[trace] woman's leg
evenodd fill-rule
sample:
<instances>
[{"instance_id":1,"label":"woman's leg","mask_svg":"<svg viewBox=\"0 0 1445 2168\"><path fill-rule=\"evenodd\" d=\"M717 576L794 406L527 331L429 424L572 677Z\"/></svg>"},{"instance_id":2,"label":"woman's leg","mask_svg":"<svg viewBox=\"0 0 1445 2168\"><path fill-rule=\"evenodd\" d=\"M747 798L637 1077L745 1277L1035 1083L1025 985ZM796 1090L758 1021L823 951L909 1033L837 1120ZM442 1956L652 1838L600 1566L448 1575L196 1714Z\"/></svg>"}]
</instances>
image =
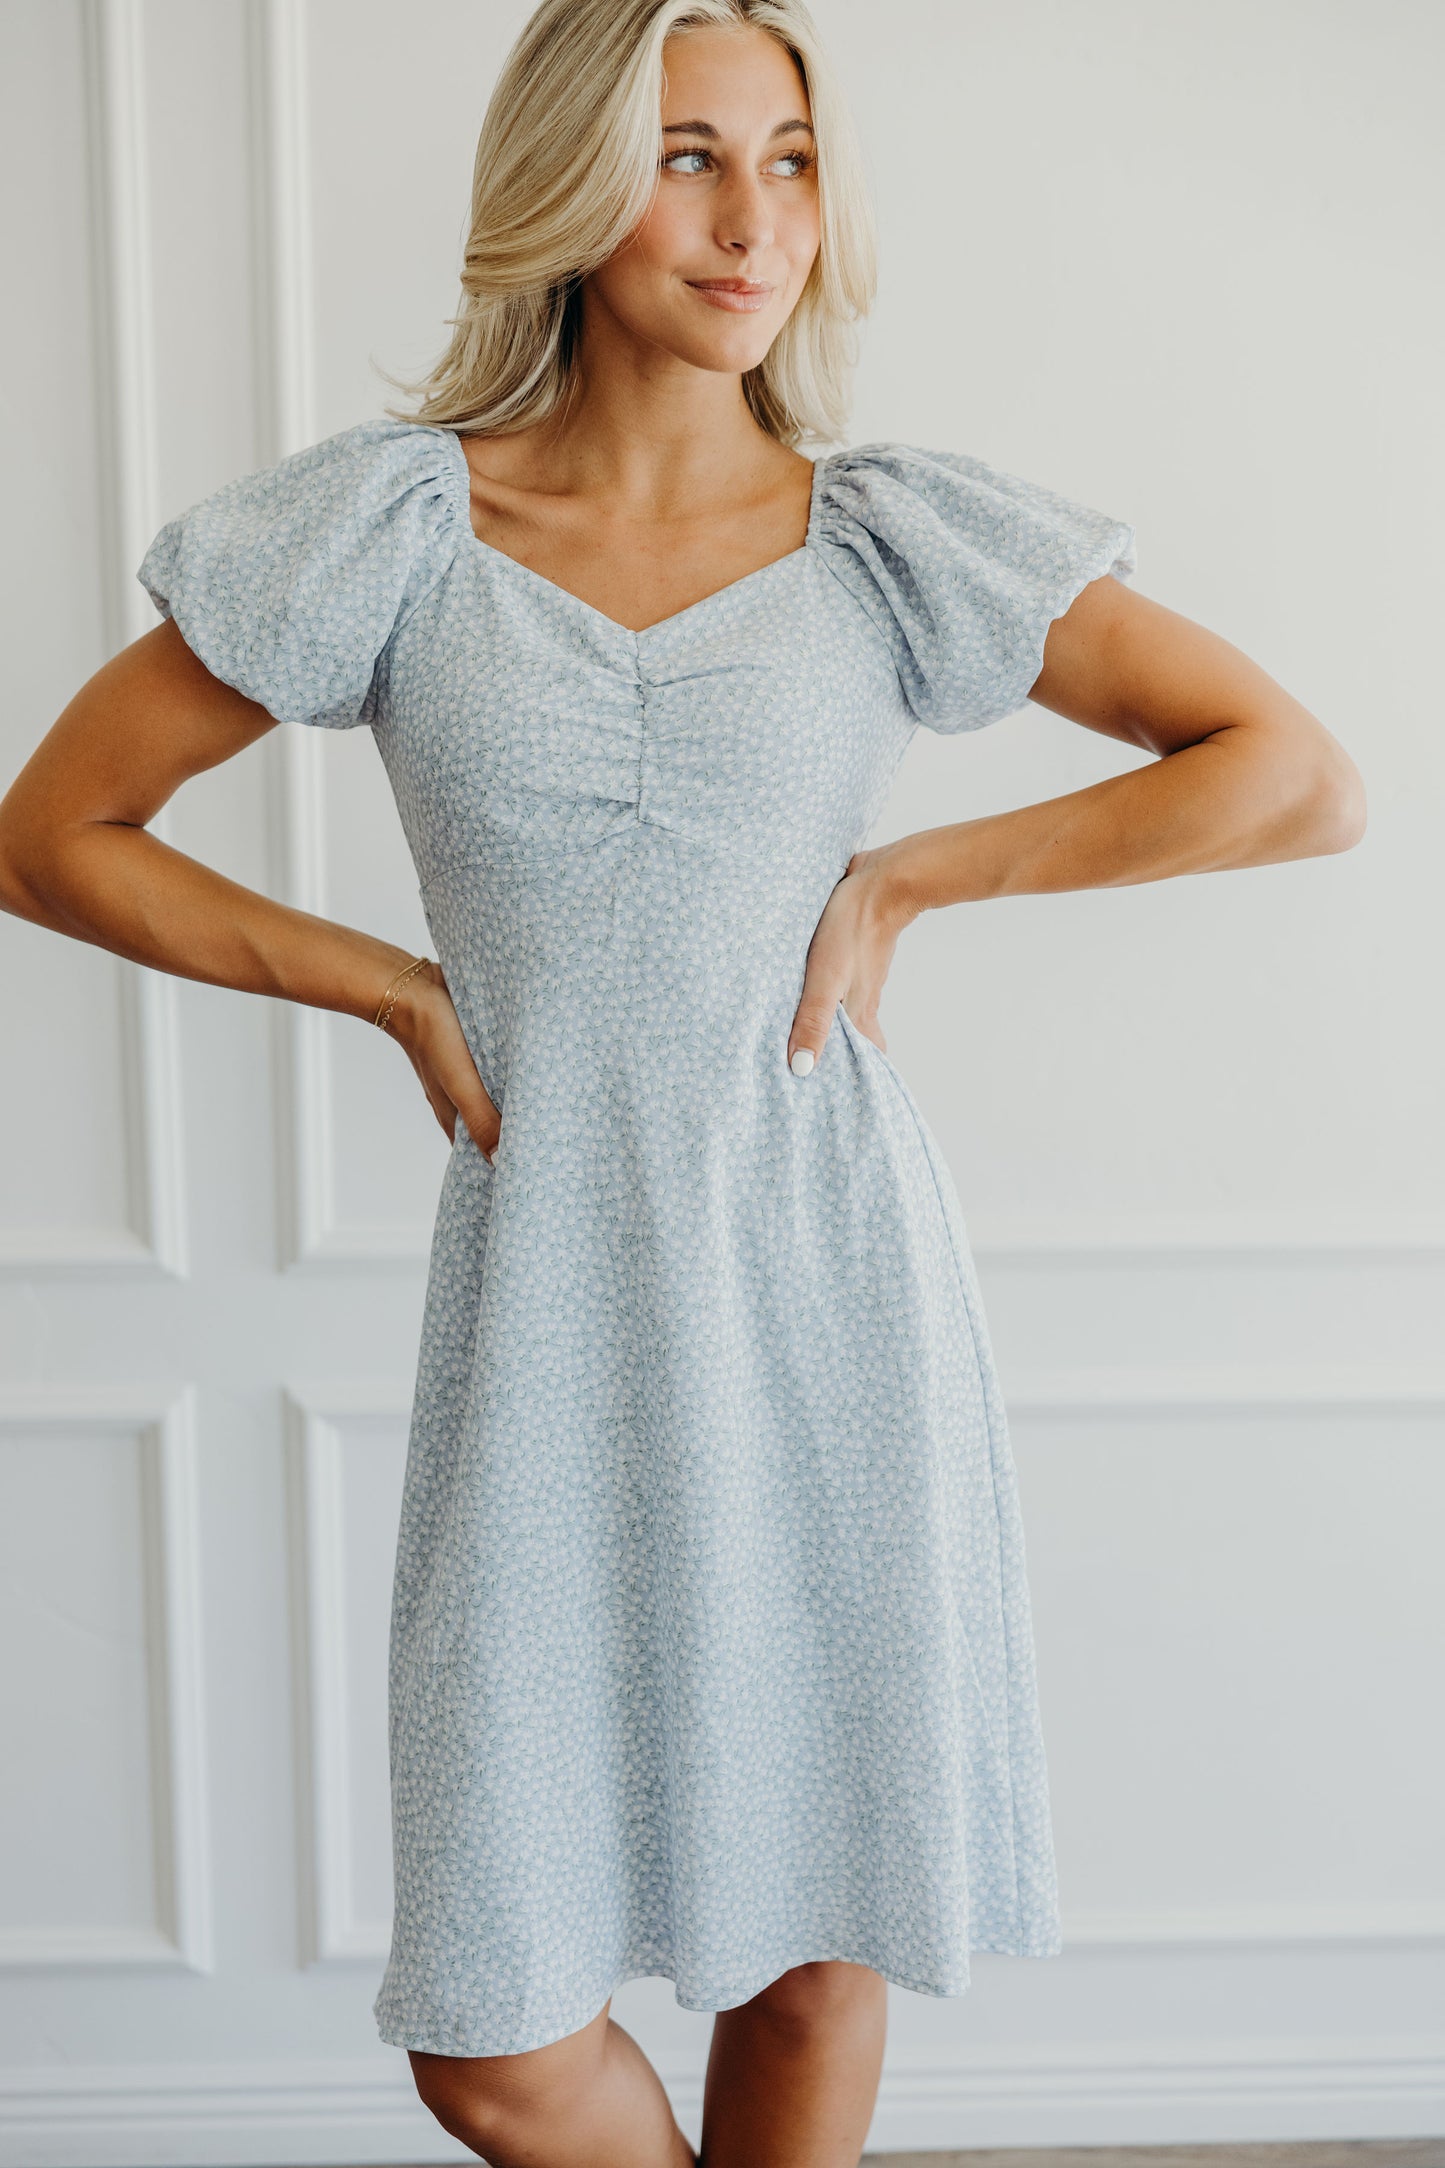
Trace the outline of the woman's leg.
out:
<instances>
[{"instance_id":1,"label":"woman's leg","mask_svg":"<svg viewBox=\"0 0 1445 2168\"><path fill-rule=\"evenodd\" d=\"M863 1965L827 1960L793 1967L746 2003L716 2014L705 2082L701 2168L857 2168L875 2104L886 2032L886 1983L880 1974Z\"/></svg>"},{"instance_id":2,"label":"woman's leg","mask_svg":"<svg viewBox=\"0 0 1445 2168\"><path fill-rule=\"evenodd\" d=\"M443 2128L474 2149L493 2168L697 2168L694 2152L677 2125L661 2081L638 2045L610 2016L610 1999L596 2018L580 2030L544 2047L513 2055L472 2058L408 2051L419 2094Z\"/></svg>"}]
</instances>

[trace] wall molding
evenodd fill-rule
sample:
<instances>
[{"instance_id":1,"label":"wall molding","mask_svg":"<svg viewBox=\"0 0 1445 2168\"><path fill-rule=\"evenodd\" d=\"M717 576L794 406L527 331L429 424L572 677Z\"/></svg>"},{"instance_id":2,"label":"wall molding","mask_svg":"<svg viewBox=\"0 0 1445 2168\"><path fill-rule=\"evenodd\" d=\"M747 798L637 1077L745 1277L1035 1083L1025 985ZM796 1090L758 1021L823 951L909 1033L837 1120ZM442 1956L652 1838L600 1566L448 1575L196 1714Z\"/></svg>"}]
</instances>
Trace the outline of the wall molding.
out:
<instances>
[{"instance_id":1,"label":"wall molding","mask_svg":"<svg viewBox=\"0 0 1445 2168\"><path fill-rule=\"evenodd\" d=\"M1082 1955L1136 1951L1149 1956L1162 1954L1193 1956L1231 1951L1252 1956L1267 1952L1316 1950L1325 1944L1348 1950L1445 1948L1445 1900L1417 1904L1240 1905L1228 1907L1128 1912L1124 1911L1064 1912L1062 1926L1066 1953Z\"/></svg>"},{"instance_id":2,"label":"wall molding","mask_svg":"<svg viewBox=\"0 0 1445 2168\"><path fill-rule=\"evenodd\" d=\"M1422 1418L1439 1420L1445 1443L1445 1366L1384 1371L1357 1368L1228 1366L1207 1370L1106 1369L1037 1375L1001 1389L1009 1421L1156 1418L1183 1420L1280 1417L1306 1420L1336 1414L1379 1419ZM1267 1905L1063 1913L1063 1939L1069 1953L1138 1951L1147 1955L1302 1949L1330 1945L1353 1948L1445 1948L1445 1900L1419 1903Z\"/></svg>"},{"instance_id":3,"label":"wall molding","mask_svg":"<svg viewBox=\"0 0 1445 2168\"><path fill-rule=\"evenodd\" d=\"M331 1263L340 1244L335 1199L335 1147L330 1027L327 1013L305 1004L277 1004L275 1055L277 1070L277 1220L282 1268L304 1269ZM320 732L282 727L270 772L273 835L278 845L277 891L291 907L326 916L324 823L325 809Z\"/></svg>"},{"instance_id":4,"label":"wall molding","mask_svg":"<svg viewBox=\"0 0 1445 2168\"><path fill-rule=\"evenodd\" d=\"M383 1963L389 1951L391 1920L364 1920L355 1913L348 1790L354 1766L347 1714L348 1651L344 1634L346 1557L343 1518L343 1422L407 1425L412 1397L409 1386L343 1384L284 1389L288 1449L293 1610L296 1639L296 1724L302 1956L305 1964Z\"/></svg>"},{"instance_id":5,"label":"wall molding","mask_svg":"<svg viewBox=\"0 0 1445 2168\"><path fill-rule=\"evenodd\" d=\"M280 1003L275 1044L277 1091L277 1215L282 1269L295 1277L355 1268L366 1271L425 1266L431 1237L429 1225L343 1220L337 1207L334 1049L335 1015L305 1004ZM292 907L320 916L328 916L323 731L294 726L273 734L283 740L270 773L273 834L278 842L277 892Z\"/></svg>"},{"instance_id":6,"label":"wall molding","mask_svg":"<svg viewBox=\"0 0 1445 2168\"><path fill-rule=\"evenodd\" d=\"M91 140L91 246L98 338L96 393L102 447L109 645L117 649L155 626L155 611L133 574L158 525L158 446L150 203L141 0L83 0L85 87Z\"/></svg>"},{"instance_id":7,"label":"wall molding","mask_svg":"<svg viewBox=\"0 0 1445 2168\"><path fill-rule=\"evenodd\" d=\"M1236 2140L1431 2136L1445 2127L1445 2035L1117 2040L1058 2051L1043 2043L960 2051L945 2057L888 2056L868 2142L871 2149L1177 2144L1184 2128L1196 2144ZM140 2168L157 2160L183 2158L198 2168L253 2164L472 2160L422 2107L402 2051L381 2047L373 2059L293 2059L220 2064L78 2065L0 2071L0 2164L20 2168ZM681 2123L697 2142L705 2044L653 2058Z\"/></svg>"},{"instance_id":8,"label":"wall molding","mask_svg":"<svg viewBox=\"0 0 1445 2168\"><path fill-rule=\"evenodd\" d=\"M1255 1415L1345 1413L1386 1416L1437 1415L1445 1421L1445 1365L1380 1367L1313 1365L1236 1365L1152 1370L1135 1366L1037 1372L1001 1386L1008 1415L1061 1417L1067 1419L1158 1414L1188 1417L1245 1414Z\"/></svg>"},{"instance_id":9,"label":"wall molding","mask_svg":"<svg viewBox=\"0 0 1445 2168\"><path fill-rule=\"evenodd\" d=\"M399 1380L287 1388L287 1420L293 1458L294 1585L300 1642L298 1768L302 1773L303 1941L310 1963L384 1962L390 1924L360 1922L351 1910L350 1845L346 1793L351 1761L345 1726L345 1649L342 1642L341 1421L408 1419L412 1386ZM1010 1419L1301 1417L1335 1413L1382 1418L1445 1417L1445 1370L1277 1369L1239 1366L1213 1370L1059 1372L1025 1379L1002 1393ZM1065 1955L1189 1956L1324 1949L1422 1950L1445 1946L1445 1900L1063 1911Z\"/></svg>"},{"instance_id":10,"label":"wall molding","mask_svg":"<svg viewBox=\"0 0 1445 2168\"><path fill-rule=\"evenodd\" d=\"M1313 1222L1285 1215L1181 1215L1154 1222L1142 1215L1038 1222L968 1213L969 1250L981 1269L1093 1270L1103 1266L1196 1269L1257 1264L1294 1270L1391 1264L1445 1265L1445 1225L1404 1214ZM412 1226L345 1224L335 1218L328 1088L327 1019L309 1010L311 1044L296 1046L287 1102L298 1108L287 1127L301 1140L295 1163L307 1179L290 1184L288 1262L373 1265L426 1264L431 1228L421 1218ZM319 749L292 748L278 826L286 835L283 893L297 908L324 911L324 815L320 800Z\"/></svg>"},{"instance_id":11,"label":"wall molding","mask_svg":"<svg viewBox=\"0 0 1445 2168\"><path fill-rule=\"evenodd\" d=\"M306 27L299 0L252 0L246 16L257 460L267 466L312 442L315 436L314 311ZM276 1213L281 1267L309 1260L323 1245L334 1212L325 1017L307 1004L277 1003L273 1004L276 1119ZM323 782L320 746L310 730L281 726L266 745L272 890L294 908L324 914Z\"/></svg>"},{"instance_id":12,"label":"wall molding","mask_svg":"<svg viewBox=\"0 0 1445 2168\"><path fill-rule=\"evenodd\" d=\"M155 625L157 615L133 574L158 524L156 406L141 0L84 0L81 17L89 166L89 258L97 332L95 384L106 645L113 653ZM79 1231L9 1226L0 1231L0 1278L186 1278L189 1268L184 1179L181 1071L176 978L116 956L120 1014L120 1081L127 1223ZM148 824L159 838L171 839L166 807Z\"/></svg>"},{"instance_id":13,"label":"wall molding","mask_svg":"<svg viewBox=\"0 0 1445 2168\"><path fill-rule=\"evenodd\" d=\"M972 1252L983 1266L1057 1267L1156 1264L1195 1266L1264 1262L1273 1265L1445 1261L1445 1225L1435 1216L1404 1213L1312 1215L1278 1213L1184 1213L1152 1217L1144 1214L996 1215L965 1213Z\"/></svg>"},{"instance_id":14,"label":"wall molding","mask_svg":"<svg viewBox=\"0 0 1445 2168\"><path fill-rule=\"evenodd\" d=\"M270 464L316 440L313 238L306 21L301 0L255 0L247 17L257 398L256 435L261 463ZM331 1015L305 1004L276 1004L277 1134L277 1210L282 1269L325 1270L338 1265L388 1268L425 1259L427 1231L342 1221L336 1204ZM325 754L320 732L285 725L272 735L268 773L275 890L291 907L326 916Z\"/></svg>"},{"instance_id":15,"label":"wall molding","mask_svg":"<svg viewBox=\"0 0 1445 2168\"><path fill-rule=\"evenodd\" d=\"M11 1386L0 1392L0 1435L77 1428L138 1439L140 1447L141 1519L140 1583L143 1590L155 1882L159 1916L153 1929L64 1928L0 1929L0 1971L157 1968L203 1973L212 1970L212 1913L200 1592L201 1575L194 1388L103 1386L59 1387Z\"/></svg>"},{"instance_id":16,"label":"wall molding","mask_svg":"<svg viewBox=\"0 0 1445 2168\"><path fill-rule=\"evenodd\" d=\"M1294 1270L1398 1264L1445 1265L1445 1227L1401 1217L1308 1227L1288 1219L1183 1217L1154 1225L1144 1218L1054 1223L1049 1231L1024 1223L968 1216L969 1251L983 1272L1021 1267L1033 1270L1091 1270L1111 1266L1202 1270L1255 1264ZM288 1264L424 1266L429 1252L431 1225L420 1218L412 1225L341 1223L335 1215L328 1022L321 1012L307 1010L292 1027L293 1049L286 1079L287 1131L298 1140L294 1177L287 1182ZM277 825L286 838L282 892L298 908L324 912L324 819L317 776L302 772L305 748L291 751L291 776L281 794ZM311 754L311 766L319 766L319 748Z\"/></svg>"},{"instance_id":17,"label":"wall molding","mask_svg":"<svg viewBox=\"0 0 1445 2168\"><path fill-rule=\"evenodd\" d=\"M247 88L255 379L257 388L256 435L260 463L269 464L313 441L315 427L314 296L306 23L302 0L251 0L246 12Z\"/></svg>"}]
</instances>

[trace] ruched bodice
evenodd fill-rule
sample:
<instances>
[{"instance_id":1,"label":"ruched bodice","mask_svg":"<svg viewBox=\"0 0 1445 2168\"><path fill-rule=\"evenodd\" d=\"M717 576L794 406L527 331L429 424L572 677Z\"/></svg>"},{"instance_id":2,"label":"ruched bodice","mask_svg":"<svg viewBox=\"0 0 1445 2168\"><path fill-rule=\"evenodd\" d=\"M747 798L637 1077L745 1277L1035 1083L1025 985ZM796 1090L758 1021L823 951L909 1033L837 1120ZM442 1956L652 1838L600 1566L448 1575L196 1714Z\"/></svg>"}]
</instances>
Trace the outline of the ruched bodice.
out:
<instances>
[{"instance_id":1,"label":"ruched bodice","mask_svg":"<svg viewBox=\"0 0 1445 2168\"><path fill-rule=\"evenodd\" d=\"M206 665L286 722L372 727L412 856L438 957L503 1129L493 1168L458 1124L433 1238L396 1561L390 1684L396 1919L375 2015L385 2040L450 2054L512 2053L583 2025L623 1978L662 1972L691 2007L729 2007L796 1962L845 1956L928 1993L961 1993L974 1948L1049 1955L1060 1943L1021 1524L1007 1430L957 1193L903 1074L840 1008L817 1070L799 1080L785 1058L809 942L830 892L869 835L915 727L961 733L1015 712L1039 674L1048 626L1091 578L1135 569L1129 526L968 456L879 443L820 458L802 547L638 633L483 542L470 527L468 463L452 430L376 419L226 486L160 531L139 576Z\"/></svg>"}]
</instances>

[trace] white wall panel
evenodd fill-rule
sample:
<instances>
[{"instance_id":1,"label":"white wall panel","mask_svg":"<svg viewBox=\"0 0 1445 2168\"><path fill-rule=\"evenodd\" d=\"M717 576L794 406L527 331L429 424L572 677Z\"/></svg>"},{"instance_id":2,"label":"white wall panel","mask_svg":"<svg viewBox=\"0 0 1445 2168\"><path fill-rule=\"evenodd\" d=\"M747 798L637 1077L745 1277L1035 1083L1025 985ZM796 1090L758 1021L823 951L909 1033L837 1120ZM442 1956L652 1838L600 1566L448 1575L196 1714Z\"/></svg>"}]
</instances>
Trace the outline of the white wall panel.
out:
<instances>
[{"instance_id":1,"label":"white wall panel","mask_svg":"<svg viewBox=\"0 0 1445 2168\"><path fill-rule=\"evenodd\" d=\"M12 489L0 564L15 663L0 733L6 776L23 764L36 737L106 654L145 626L116 567L153 518L153 405L150 373L139 18L134 8L28 7L12 7L5 20L3 196L27 215L6 222L17 231L11 300L33 343L45 332L46 367L36 367L23 340L6 361L19 386L7 402L2 452ZM184 1271L185 1233L175 1141L179 1116L172 989L101 953L40 936L31 926L9 920L0 932L0 967L23 1058L7 1066L4 1118L26 1145L0 1167L0 1272Z\"/></svg>"},{"instance_id":2,"label":"white wall panel","mask_svg":"<svg viewBox=\"0 0 1445 2168\"><path fill-rule=\"evenodd\" d=\"M406 1406L384 1392L360 1395L346 1386L289 1395L294 1603L306 1843L304 1943L311 1962L362 1960L375 1972L389 1948L392 1895L386 1700L390 1586L406 1450Z\"/></svg>"},{"instance_id":3,"label":"white wall panel","mask_svg":"<svg viewBox=\"0 0 1445 2168\"><path fill-rule=\"evenodd\" d=\"M883 228L883 305L867 339L854 432L971 449L1136 522L1142 590L1233 639L1323 717L1358 758L1371 796L1370 834L1345 857L1060 898L1018 898L925 921L903 943L883 1019L959 1173L981 1250L1018 1242L1386 1241L1412 1231L1445 1237L1445 1158L1421 1147L1445 1066L1440 1008L1419 998L1418 929L1441 916L1441 856L1428 846L1444 763L1426 642L1445 571L1445 538L1410 511L1445 450L1433 379L1445 332L1445 295L1427 265L1445 206L1434 100L1445 20L1435 7L1096 4L1083 11L1062 0L919 0L889 12L887 67L874 67L867 6L835 0L819 14L838 34L867 134ZM915 744L884 822L886 832L962 818L1078 787L1139 758L1033 709L977 738Z\"/></svg>"},{"instance_id":4,"label":"white wall panel","mask_svg":"<svg viewBox=\"0 0 1445 2168\"><path fill-rule=\"evenodd\" d=\"M7 623L30 628L30 638L15 643L7 681L7 758L17 761L26 746L21 717L64 703L83 672L96 668L106 653L103 617L103 539L96 513L95 476L100 458L93 381L98 356L95 311L89 276L86 105L81 12L75 5L9 7L1 23L6 64L0 72L0 169L7 206L25 206L26 216L7 219L7 280L11 313L5 353L8 497L26 516L0 522L0 554ZM73 275L57 278L57 265L72 266Z\"/></svg>"},{"instance_id":5,"label":"white wall panel","mask_svg":"<svg viewBox=\"0 0 1445 2168\"><path fill-rule=\"evenodd\" d=\"M423 1099L419 1121L416 1075L392 1042L348 1016L297 1012L287 1021L284 1050L288 1155L282 1202L286 1263L305 1269L366 1268L425 1262L448 1141ZM414 874L384 772L369 732L285 749L280 788L286 844L282 891L294 905L394 939L416 954L432 948Z\"/></svg>"},{"instance_id":6,"label":"white wall panel","mask_svg":"<svg viewBox=\"0 0 1445 2168\"><path fill-rule=\"evenodd\" d=\"M1435 1540L1445 1509L1444 1404L1335 1406L1307 1399L1299 1403L1029 1408L1016 1413L1042 1644L1041 1685L1056 1804L1067 1940L1331 1938L1361 1933L1445 1939L1445 1874L1438 1840L1445 1813L1445 1743L1421 1717L1416 1663L1438 1674L1445 1655L1445 1605Z\"/></svg>"},{"instance_id":7,"label":"white wall panel","mask_svg":"<svg viewBox=\"0 0 1445 2168\"><path fill-rule=\"evenodd\" d=\"M139 12L149 187L146 206L153 323L150 360L157 414L155 464L164 517L266 457L258 421L258 376L262 367L256 320L256 253L253 232L251 116L245 92L249 61L248 8L230 3L197 8L190 0L144 0ZM142 592L137 588L147 625L155 620ZM132 584L135 565L123 567Z\"/></svg>"},{"instance_id":8,"label":"white wall panel","mask_svg":"<svg viewBox=\"0 0 1445 2168\"><path fill-rule=\"evenodd\" d=\"M76 686L106 656L106 554L104 550L104 437L95 399L97 328L89 274L91 218L87 164L87 84L80 12L72 6L6 10L0 78L0 183L7 204L26 206L26 217L6 218L9 300L25 342L6 353L6 397L0 423L10 516L0 523L0 572L8 621L27 636L10 642L0 740L6 776L12 775ZM0 949L11 1040L19 1055L3 1073L5 1133L27 1141L0 1164L0 1260L17 1263L126 1246L128 1192L116 1088L121 1072L121 1029L115 964L106 956L57 942L11 919L0 930ZM39 105L49 123L41 133L27 123ZM58 281L56 263L75 268Z\"/></svg>"},{"instance_id":9,"label":"white wall panel","mask_svg":"<svg viewBox=\"0 0 1445 2168\"><path fill-rule=\"evenodd\" d=\"M62 1433L45 1438L11 1434L0 1443L0 1525L6 1533L4 1568L7 1646L14 1660L6 1679L4 1731L16 1766L31 1772L27 1786L6 1792L0 1867L6 1921L31 1946L63 1946L85 1932L135 1935L153 1924L156 1912L143 1566L140 1444Z\"/></svg>"},{"instance_id":10,"label":"white wall panel","mask_svg":"<svg viewBox=\"0 0 1445 2168\"><path fill-rule=\"evenodd\" d=\"M449 1144L419 1093L412 1065L379 1032L340 1018L330 1026L333 1073L335 1212L339 1228L351 1229L381 1252L404 1243L406 1255L424 1260L430 1243L431 1221ZM369 737L352 760L335 763L327 810L327 910L347 922L390 937L414 954L433 951L410 857L399 829L387 780ZM389 1140L386 1151L375 1149L378 1137Z\"/></svg>"},{"instance_id":11,"label":"white wall panel","mask_svg":"<svg viewBox=\"0 0 1445 2168\"><path fill-rule=\"evenodd\" d=\"M193 1434L189 1396L158 1398L118 1386L111 1394L14 1389L0 1398L0 1580L6 1624L0 1727L24 1783L8 1783L0 1797L0 1969L182 1965L204 1971L211 1961Z\"/></svg>"},{"instance_id":12,"label":"white wall panel","mask_svg":"<svg viewBox=\"0 0 1445 2168\"><path fill-rule=\"evenodd\" d=\"M524 0L431 0L400 35L397 11L384 0L309 0L310 189L314 212L315 361L318 435L392 403L396 396L371 366L406 375L426 367L449 335L443 319L456 311L456 274L469 202L473 156L484 104L505 51L531 12Z\"/></svg>"}]
</instances>

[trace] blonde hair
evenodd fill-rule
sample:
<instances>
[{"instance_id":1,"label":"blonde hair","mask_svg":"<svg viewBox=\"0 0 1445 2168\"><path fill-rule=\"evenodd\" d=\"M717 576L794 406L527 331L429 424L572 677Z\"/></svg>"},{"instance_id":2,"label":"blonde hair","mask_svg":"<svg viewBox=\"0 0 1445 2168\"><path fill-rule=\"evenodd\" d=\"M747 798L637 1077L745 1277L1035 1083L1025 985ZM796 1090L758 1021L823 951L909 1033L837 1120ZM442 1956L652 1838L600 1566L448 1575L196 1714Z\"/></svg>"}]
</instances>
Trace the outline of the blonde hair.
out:
<instances>
[{"instance_id":1,"label":"blonde hair","mask_svg":"<svg viewBox=\"0 0 1445 2168\"><path fill-rule=\"evenodd\" d=\"M876 285L874 232L853 120L803 0L542 0L507 57L487 108L475 155L470 223L462 267L462 306L446 351L422 381L385 380L421 403L415 412L391 418L503 435L542 421L565 401L574 382L583 279L628 239L653 201L663 143L660 115L663 43L670 35L706 25L752 25L776 37L793 57L807 85L816 143L820 223L820 249L794 309L763 360L741 378L747 403L757 422L783 445L837 442L845 429L858 323L871 306Z\"/></svg>"}]
</instances>

